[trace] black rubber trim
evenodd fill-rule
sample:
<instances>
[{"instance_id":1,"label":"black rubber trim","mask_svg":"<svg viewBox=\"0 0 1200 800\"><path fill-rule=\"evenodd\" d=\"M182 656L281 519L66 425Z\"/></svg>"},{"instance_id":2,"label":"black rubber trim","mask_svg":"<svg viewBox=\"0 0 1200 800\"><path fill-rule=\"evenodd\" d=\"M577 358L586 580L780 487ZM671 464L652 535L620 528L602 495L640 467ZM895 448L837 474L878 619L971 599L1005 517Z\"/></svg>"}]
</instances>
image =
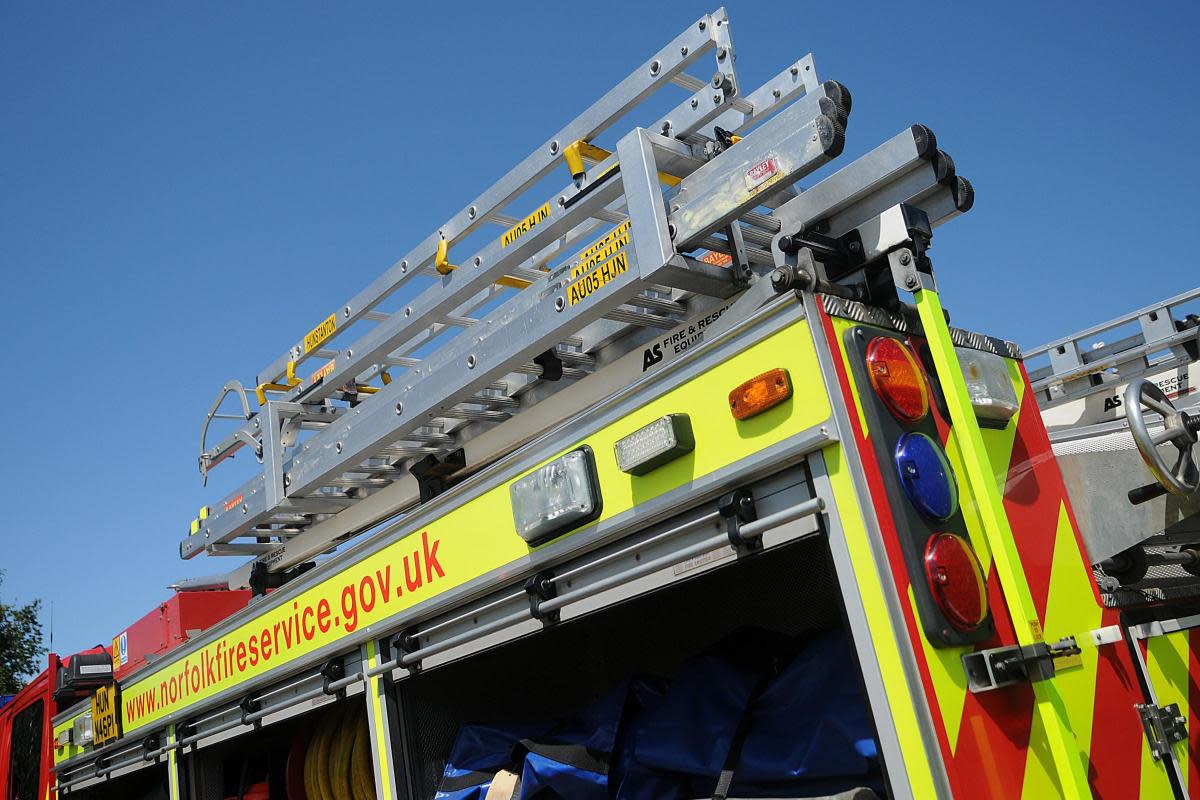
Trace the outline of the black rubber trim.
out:
<instances>
[{"instance_id":1,"label":"black rubber trim","mask_svg":"<svg viewBox=\"0 0 1200 800\"><path fill-rule=\"evenodd\" d=\"M917 124L910 127L910 130L915 140L919 157L928 159L933 157L937 150L937 142L936 137L932 131L925 125Z\"/></svg>"},{"instance_id":2,"label":"black rubber trim","mask_svg":"<svg viewBox=\"0 0 1200 800\"><path fill-rule=\"evenodd\" d=\"M575 768L599 774L607 775L609 768L609 755L582 745L545 743L532 740L522 740L514 749L514 761L521 761L526 753L537 754Z\"/></svg>"},{"instance_id":3,"label":"black rubber trim","mask_svg":"<svg viewBox=\"0 0 1200 800\"><path fill-rule=\"evenodd\" d=\"M490 783L495 778L495 773L479 772L470 772L459 776L443 777L438 786L438 792L449 792L458 791Z\"/></svg>"}]
</instances>

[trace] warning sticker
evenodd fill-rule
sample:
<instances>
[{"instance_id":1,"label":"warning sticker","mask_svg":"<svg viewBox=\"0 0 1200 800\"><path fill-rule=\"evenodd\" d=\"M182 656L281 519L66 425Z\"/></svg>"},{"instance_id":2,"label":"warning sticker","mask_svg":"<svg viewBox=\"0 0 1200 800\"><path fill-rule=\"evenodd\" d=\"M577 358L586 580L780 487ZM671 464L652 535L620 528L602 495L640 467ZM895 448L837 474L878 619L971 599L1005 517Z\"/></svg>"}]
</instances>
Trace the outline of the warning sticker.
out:
<instances>
[{"instance_id":1,"label":"warning sticker","mask_svg":"<svg viewBox=\"0 0 1200 800\"><path fill-rule=\"evenodd\" d=\"M550 216L551 210L549 202L547 202L521 221L505 232L501 238L501 245L506 248L523 236Z\"/></svg>"},{"instance_id":2,"label":"warning sticker","mask_svg":"<svg viewBox=\"0 0 1200 800\"><path fill-rule=\"evenodd\" d=\"M309 379L309 384L315 384L322 379L331 373L332 373L336 365L336 359L331 359L323 366L312 374Z\"/></svg>"},{"instance_id":3,"label":"warning sticker","mask_svg":"<svg viewBox=\"0 0 1200 800\"><path fill-rule=\"evenodd\" d=\"M337 329L336 314L332 314L321 323L310 331L304 338L305 353L311 352L318 347L331 336Z\"/></svg>"},{"instance_id":4,"label":"warning sticker","mask_svg":"<svg viewBox=\"0 0 1200 800\"><path fill-rule=\"evenodd\" d=\"M609 259L600 264L567 286L567 297L569 305L574 306L599 290L623 274L628 270L628 257L625 251L621 250Z\"/></svg>"},{"instance_id":5,"label":"warning sticker","mask_svg":"<svg viewBox=\"0 0 1200 800\"><path fill-rule=\"evenodd\" d=\"M775 156L769 156L749 169L745 174L747 189L753 195L783 178L784 173L780 168L778 160Z\"/></svg>"}]
</instances>

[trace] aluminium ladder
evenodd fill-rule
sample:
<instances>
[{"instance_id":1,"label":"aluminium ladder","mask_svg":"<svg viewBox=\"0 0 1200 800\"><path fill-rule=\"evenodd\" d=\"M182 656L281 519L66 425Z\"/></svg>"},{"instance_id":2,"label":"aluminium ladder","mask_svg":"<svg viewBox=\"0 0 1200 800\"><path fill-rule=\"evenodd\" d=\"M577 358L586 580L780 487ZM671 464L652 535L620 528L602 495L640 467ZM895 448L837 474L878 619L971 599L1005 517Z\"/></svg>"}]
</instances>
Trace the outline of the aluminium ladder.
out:
<instances>
[{"instance_id":1,"label":"aluminium ladder","mask_svg":"<svg viewBox=\"0 0 1200 800\"><path fill-rule=\"evenodd\" d=\"M781 230L839 236L863 226L865 250L899 203L916 206L936 225L970 208L972 193L927 129L915 125L804 191L796 184L842 152L850 94L836 81L819 82L811 55L804 57L749 94L740 90L726 13L722 9L698 20L357 294L342 304L256 376L253 390L230 380L203 423L199 464L203 476L239 451L251 450L262 465L257 474L221 502L203 509L180 544L180 553L252 557L229 577L231 586L284 578L306 560L409 509L642 376L641 344L685 330L698 313L719 327L765 301L769 273L782 261ZM671 86L690 94L653 123L614 135L613 124L628 114L646 111ZM237 423L219 443L207 444L208 428L214 418ZM400 288L417 285L425 288L393 310L383 310ZM541 186L565 164L570 180L550 195ZM717 69L709 81L688 74L708 55ZM230 394L240 401L233 414L220 411ZM499 235L483 239L485 223Z\"/></svg>"}]
</instances>

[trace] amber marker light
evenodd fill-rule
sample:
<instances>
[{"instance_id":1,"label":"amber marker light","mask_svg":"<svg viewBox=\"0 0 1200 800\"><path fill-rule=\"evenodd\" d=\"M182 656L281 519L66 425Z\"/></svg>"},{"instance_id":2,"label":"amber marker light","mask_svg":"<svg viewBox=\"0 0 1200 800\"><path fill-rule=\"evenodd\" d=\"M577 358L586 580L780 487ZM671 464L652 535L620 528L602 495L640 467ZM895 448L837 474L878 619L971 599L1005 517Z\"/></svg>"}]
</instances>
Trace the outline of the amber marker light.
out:
<instances>
[{"instance_id":1,"label":"amber marker light","mask_svg":"<svg viewBox=\"0 0 1200 800\"><path fill-rule=\"evenodd\" d=\"M733 417L738 420L748 419L781 403L791 396L792 390L788 373L785 369L777 368L761 374L741 384L729 393L729 404Z\"/></svg>"}]
</instances>

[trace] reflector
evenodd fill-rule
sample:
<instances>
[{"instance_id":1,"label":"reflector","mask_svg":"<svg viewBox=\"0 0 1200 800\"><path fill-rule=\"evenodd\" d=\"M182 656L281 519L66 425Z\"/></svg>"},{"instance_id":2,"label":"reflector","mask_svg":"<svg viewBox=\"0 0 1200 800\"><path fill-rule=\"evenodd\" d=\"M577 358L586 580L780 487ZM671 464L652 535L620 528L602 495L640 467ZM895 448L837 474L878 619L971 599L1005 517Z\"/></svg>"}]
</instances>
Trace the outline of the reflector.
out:
<instances>
[{"instance_id":1,"label":"reflector","mask_svg":"<svg viewBox=\"0 0 1200 800\"><path fill-rule=\"evenodd\" d=\"M927 544L925 552L925 570L930 589L939 608L955 628L965 632L978 628L984 621L988 612L985 581L978 561L968 542L956 535L944 532L935 534Z\"/></svg>"},{"instance_id":2,"label":"reflector","mask_svg":"<svg viewBox=\"0 0 1200 800\"><path fill-rule=\"evenodd\" d=\"M928 397L925 380L916 361L909 348L897 339L881 336L873 339L868 345L866 352L867 367L873 389L889 410L898 420L911 424L922 420L928 411Z\"/></svg>"},{"instance_id":3,"label":"reflector","mask_svg":"<svg viewBox=\"0 0 1200 800\"><path fill-rule=\"evenodd\" d=\"M902 487L908 499L924 517L937 521L944 521L953 515L957 509L957 490L952 470L940 445L924 433L913 432L901 435L896 444L894 456Z\"/></svg>"}]
</instances>

